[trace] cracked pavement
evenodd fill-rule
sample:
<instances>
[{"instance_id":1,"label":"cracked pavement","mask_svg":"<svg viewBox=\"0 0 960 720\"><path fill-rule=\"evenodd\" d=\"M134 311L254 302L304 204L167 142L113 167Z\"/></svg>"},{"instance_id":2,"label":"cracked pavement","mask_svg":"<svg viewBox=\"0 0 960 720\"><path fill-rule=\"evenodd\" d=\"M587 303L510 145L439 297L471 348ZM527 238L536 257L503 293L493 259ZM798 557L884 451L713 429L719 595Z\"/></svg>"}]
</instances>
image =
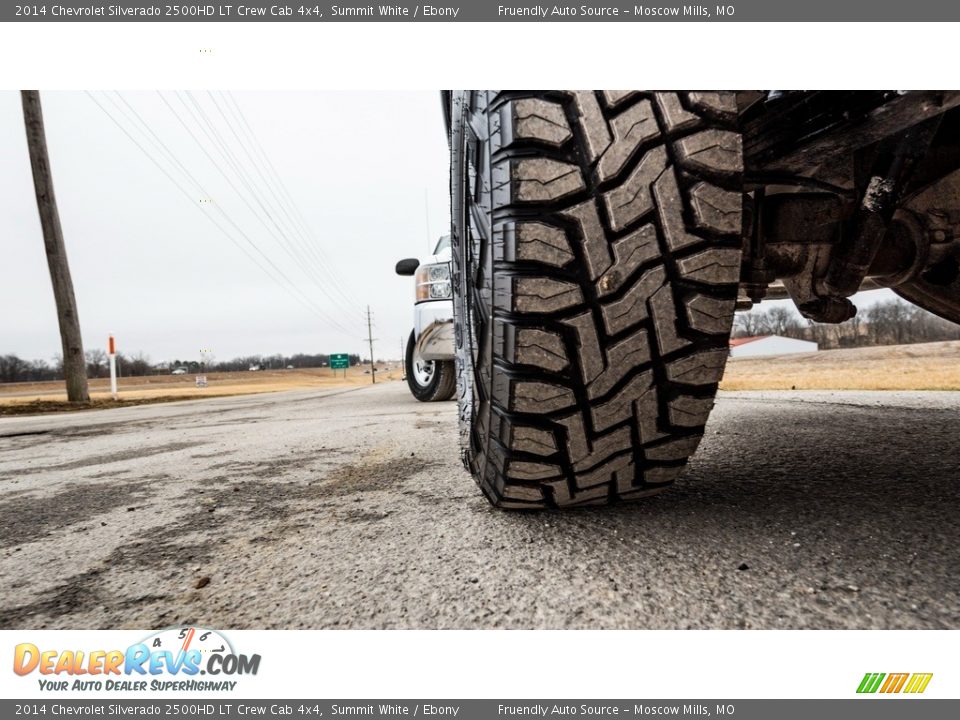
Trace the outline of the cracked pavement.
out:
<instances>
[{"instance_id":1,"label":"cracked pavement","mask_svg":"<svg viewBox=\"0 0 960 720\"><path fill-rule=\"evenodd\" d=\"M418 404L400 382L359 389L290 392L0 420L0 628L158 628L185 623L227 628L960 628L960 392L722 392L700 449L674 490L634 504L561 512L519 513L491 509L460 464L455 403Z\"/></svg>"}]
</instances>

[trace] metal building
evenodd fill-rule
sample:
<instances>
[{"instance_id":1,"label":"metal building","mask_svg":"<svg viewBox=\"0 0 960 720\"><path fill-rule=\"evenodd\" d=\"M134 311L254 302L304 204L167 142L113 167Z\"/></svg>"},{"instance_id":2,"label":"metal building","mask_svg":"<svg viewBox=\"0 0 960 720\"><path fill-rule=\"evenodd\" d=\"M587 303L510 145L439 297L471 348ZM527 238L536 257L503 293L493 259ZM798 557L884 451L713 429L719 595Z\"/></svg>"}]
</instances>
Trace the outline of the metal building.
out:
<instances>
[{"instance_id":1,"label":"metal building","mask_svg":"<svg viewBox=\"0 0 960 720\"><path fill-rule=\"evenodd\" d=\"M730 356L734 358L747 357L770 356L814 352L818 351L818 343L775 335L736 338L730 339Z\"/></svg>"}]
</instances>

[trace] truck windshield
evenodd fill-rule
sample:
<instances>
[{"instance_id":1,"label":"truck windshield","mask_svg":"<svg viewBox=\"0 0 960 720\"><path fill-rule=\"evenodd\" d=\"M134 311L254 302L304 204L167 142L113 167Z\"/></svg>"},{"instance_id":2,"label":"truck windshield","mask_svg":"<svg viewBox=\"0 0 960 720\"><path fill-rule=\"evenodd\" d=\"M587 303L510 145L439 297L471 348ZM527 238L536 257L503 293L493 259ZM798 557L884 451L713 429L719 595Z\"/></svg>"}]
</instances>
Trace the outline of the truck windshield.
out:
<instances>
[{"instance_id":1,"label":"truck windshield","mask_svg":"<svg viewBox=\"0 0 960 720\"><path fill-rule=\"evenodd\" d=\"M434 256L439 254L450 247L450 235L446 235L441 237L433 252Z\"/></svg>"}]
</instances>

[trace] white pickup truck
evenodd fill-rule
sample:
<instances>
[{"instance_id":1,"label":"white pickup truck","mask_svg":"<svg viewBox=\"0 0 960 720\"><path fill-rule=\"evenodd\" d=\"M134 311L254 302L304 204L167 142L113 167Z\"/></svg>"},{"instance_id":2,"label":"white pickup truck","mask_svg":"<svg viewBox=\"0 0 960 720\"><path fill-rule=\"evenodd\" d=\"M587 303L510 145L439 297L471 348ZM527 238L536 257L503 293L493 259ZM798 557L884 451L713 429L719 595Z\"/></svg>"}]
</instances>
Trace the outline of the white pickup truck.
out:
<instances>
[{"instance_id":1,"label":"white pickup truck","mask_svg":"<svg viewBox=\"0 0 960 720\"><path fill-rule=\"evenodd\" d=\"M405 355L405 373L408 385L415 398L424 402L448 400L453 396L456 388L453 312L450 270L450 235L440 238L431 256L422 265L418 259L410 258L399 261L396 266L397 275L415 276L415 298L414 327L408 339Z\"/></svg>"}]
</instances>

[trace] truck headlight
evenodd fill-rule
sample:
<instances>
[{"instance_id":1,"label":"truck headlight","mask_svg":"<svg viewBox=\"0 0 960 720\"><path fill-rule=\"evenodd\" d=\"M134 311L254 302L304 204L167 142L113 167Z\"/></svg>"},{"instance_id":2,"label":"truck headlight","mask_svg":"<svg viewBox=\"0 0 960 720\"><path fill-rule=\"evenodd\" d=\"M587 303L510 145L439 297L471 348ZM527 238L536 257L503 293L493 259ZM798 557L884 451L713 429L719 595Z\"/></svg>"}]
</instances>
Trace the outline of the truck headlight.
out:
<instances>
[{"instance_id":1,"label":"truck headlight","mask_svg":"<svg viewBox=\"0 0 960 720\"><path fill-rule=\"evenodd\" d=\"M422 301L448 299L452 297L449 263L439 263L420 266L415 273L416 291L416 302Z\"/></svg>"}]
</instances>

